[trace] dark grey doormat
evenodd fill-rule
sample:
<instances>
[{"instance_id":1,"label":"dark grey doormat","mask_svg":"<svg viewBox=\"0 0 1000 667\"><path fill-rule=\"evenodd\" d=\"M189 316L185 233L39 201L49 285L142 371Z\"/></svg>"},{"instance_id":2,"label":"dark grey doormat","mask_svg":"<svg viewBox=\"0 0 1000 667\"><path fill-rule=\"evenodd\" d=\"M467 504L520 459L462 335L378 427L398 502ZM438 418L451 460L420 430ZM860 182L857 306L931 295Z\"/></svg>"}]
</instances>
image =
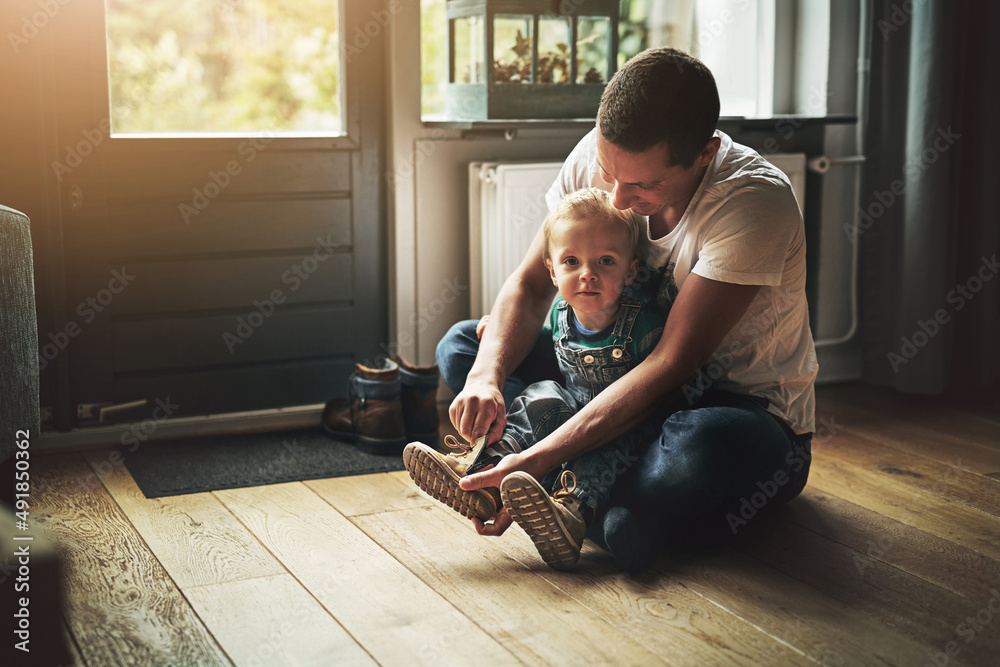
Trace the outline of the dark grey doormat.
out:
<instances>
[{"instance_id":1,"label":"dark grey doormat","mask_svg":"<svg viewBox=\"0 0 1000 667\"><path fill-rule=\"evenodd\" d=\"M401 455L384 456L367 453L350 444L330 439L320 429L253 434L205 437L158 441L141 444L132 452L128 446L119 448L127 468L145 496L151 498L216 490L312 479L403 470Z\"/></svg>"}]
</instances>

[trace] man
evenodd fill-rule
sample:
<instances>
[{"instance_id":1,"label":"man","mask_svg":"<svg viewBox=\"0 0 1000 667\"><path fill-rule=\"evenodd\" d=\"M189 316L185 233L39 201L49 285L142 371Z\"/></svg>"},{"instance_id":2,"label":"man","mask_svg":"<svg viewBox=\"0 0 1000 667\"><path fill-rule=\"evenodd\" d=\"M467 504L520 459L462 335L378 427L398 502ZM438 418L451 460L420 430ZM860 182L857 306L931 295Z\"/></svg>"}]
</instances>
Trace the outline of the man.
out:
<instances>
[{"instance_id":1,"label":"man","mask_svg":"<svg viewBox=\"0 0 1000 667\"><path fill-rule=\"evenodd\" d=\"M664 331L653 353L546 438L527 450L506 456L493 468L461 479L464 491L499 486L505 476L519 470L540 479L564 462L613 440L664 409L664 397L680 392L685 398L665 417L661 434L636 462L625 462L616 489L618 506L607 512L598 535L623 567L635 568L650 558L643 524L665 527L724 522L734 534L767 505L773 508L798 494L805 485L814 420L813 384L817 368L805 297L805 244L802 218L787 178L753 151L716 130L720 103L713 76L701 62L673 48L650 49L629 60L603 93L596 126L572 151L546 198L549 208L570 191L593 185L612 192L614 206L646 216L650 249L647 270L635 295L670 310ZM475 336L475 322L458 323L438 345L438 360L445 381L457 394L449 413L454 426L471 441L484 434L493 443L503 431L506 408L526 384L545 372L548 351L538 336L554 290L543 262L541 239L537 237L518 270L505 281L480 341ZM512 521L502 510L489 523L473 519L482 535L501 535Z\"/></svg>"}]
</instances>

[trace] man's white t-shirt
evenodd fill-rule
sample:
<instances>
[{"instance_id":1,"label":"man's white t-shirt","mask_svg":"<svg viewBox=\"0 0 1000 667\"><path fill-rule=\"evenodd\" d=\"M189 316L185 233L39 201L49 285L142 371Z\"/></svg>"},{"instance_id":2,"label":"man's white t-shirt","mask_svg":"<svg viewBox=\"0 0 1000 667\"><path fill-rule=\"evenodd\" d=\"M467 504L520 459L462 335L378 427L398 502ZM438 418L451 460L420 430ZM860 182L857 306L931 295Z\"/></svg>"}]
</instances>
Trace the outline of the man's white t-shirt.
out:
<instances>
[{"instance_id":1,"label":"man's white t-shirt","mask_svg":"<svg viewBox=\"0 0 1000 667\"><path fill-rule=\"evenodd\" d=\"M709 387L768 399L769 411L783 418L796 433L814 432L814 381L818 368L809 322L805 290L806 262L804 222L787 176L753 150L732 141L725 133L715 132L722 144L677 226L660 239L649 239L648 220L644 217L649 246L647 264L638 275L634 296L668 308L691 272L721 282L762 286L746 313L726 337L697 378L682 388L692 400ZM585 136L569 156L545 198L550 211L563 196L583 187L598 187L610 192L611 186L603 180L597 161L597 129Z\"/></svg>"}]
</instances>

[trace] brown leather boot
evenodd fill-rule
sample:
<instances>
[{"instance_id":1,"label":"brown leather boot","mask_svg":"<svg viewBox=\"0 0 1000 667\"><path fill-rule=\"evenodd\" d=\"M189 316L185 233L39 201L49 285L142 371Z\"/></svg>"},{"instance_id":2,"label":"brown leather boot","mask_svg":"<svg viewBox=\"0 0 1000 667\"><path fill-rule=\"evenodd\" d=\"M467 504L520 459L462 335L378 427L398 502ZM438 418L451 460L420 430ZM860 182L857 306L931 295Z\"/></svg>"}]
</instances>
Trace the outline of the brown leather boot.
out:
<instances>
[{"instance_id":1,"label":"brown leather boot","mask_svg":"<svg viewBox=\"0 0 1000 667\"><path fill-rule=\"evenodd\" d=\"M437 401L437 392L439 381L439 372L437 364L426 366L415 366L409 364L398 354L396 360L400 369L401 391L401 401L407 441L436 442L439 436L439 419Z\"/></svg>"},{"instance_id":2,"label":"brown leather boot","mask_svg":"<svg viewBox=\"0 0 1000 667\"><path fill-rule=\"evenodd\" d=\"M358 364L349 381L349 398L334 398L326 404L322 418L322 425L327 434L336 439L356 443L361 449L376 454L399 455L406 442L404 417L400 398L401 386L398 364L390 360L383 360L378 368L371 368Z\"/></svg>"}]
</instances>

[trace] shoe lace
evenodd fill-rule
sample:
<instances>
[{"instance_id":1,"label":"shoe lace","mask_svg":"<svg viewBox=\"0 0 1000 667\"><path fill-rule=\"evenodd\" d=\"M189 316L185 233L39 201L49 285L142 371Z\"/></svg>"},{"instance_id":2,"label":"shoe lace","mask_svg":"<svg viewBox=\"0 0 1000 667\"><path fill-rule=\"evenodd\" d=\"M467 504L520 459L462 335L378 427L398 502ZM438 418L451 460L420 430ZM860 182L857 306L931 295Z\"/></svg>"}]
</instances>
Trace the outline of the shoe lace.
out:
<instances>
[{"instance_id":1,"label":"shoe lace","mask_svg":"<svg viewBox=\"0 0 1000 667\"><path fill-rule=\"evenodd\" d=\"M552 495L553 499L570 498L577 487L577 479L575 475L572 471L567 469L562 472L560 476L559 481L562 487L560 490L555 491Z\"/></svg>"},{"instance_id":2,"label":"shoe lace","mask_svg":"<svg viewBox=\"0 0 1000 667\"><path fill-rule=\"evenodd\" d=\"M445 435L444 442L445 446L454 450L462 450L458 453L452 455L454 456L462 457L469 454L473 450L473 445L459 440L452 435Z\"/></svg>"}]
</instances>

